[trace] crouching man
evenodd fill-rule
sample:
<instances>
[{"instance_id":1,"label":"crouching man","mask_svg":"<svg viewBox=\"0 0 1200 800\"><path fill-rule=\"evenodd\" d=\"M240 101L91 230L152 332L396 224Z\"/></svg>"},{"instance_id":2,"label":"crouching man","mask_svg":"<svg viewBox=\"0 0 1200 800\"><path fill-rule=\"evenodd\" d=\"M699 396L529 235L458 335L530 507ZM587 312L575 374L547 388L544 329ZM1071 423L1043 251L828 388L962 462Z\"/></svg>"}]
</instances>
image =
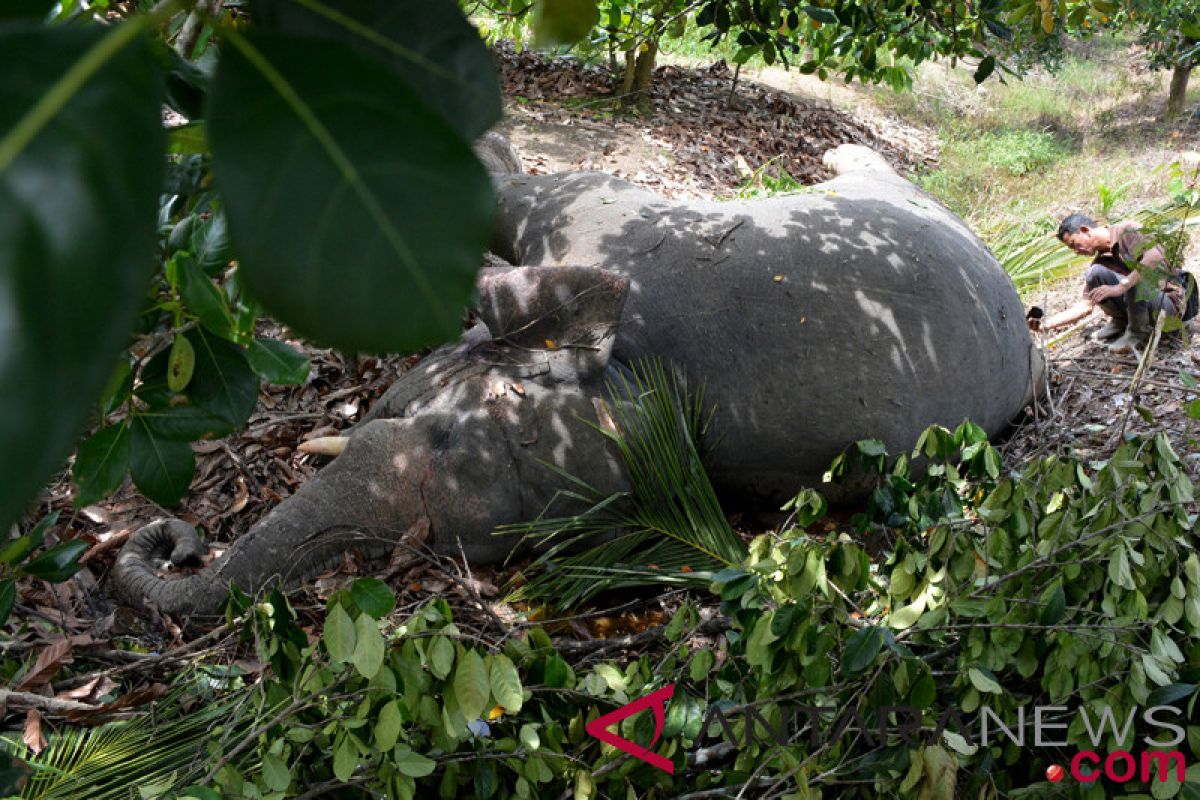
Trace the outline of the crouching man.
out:
<instances>
[{"instance_id":1,"label":"crouching man","mask_svg":"<svg viewBox=\"0 0 1200 800\"><path fill-rule=\"evenodd\" d=\"M1093 340L1106 343L1111 352L1128 352L1142 348L1149 339L1157 313L1167 313L1187 321L1196 313L1196 283L1187 272L1173 270L1167 263L1163 246L1146 240L1135 221L1102 226L1083 214L1072 214L1061 221L1057 233L1059 240L1076 253L1094 258L1085 275L1084 302L1041 321L1038 329L1047 330L1073 323L1087 316L1097 307L1109 318L1108 323L1092 335ZM1140 298L1136 287L1143 278L1142 267L1169 275L1153 292Z\"/></svg>"}]
</instances>

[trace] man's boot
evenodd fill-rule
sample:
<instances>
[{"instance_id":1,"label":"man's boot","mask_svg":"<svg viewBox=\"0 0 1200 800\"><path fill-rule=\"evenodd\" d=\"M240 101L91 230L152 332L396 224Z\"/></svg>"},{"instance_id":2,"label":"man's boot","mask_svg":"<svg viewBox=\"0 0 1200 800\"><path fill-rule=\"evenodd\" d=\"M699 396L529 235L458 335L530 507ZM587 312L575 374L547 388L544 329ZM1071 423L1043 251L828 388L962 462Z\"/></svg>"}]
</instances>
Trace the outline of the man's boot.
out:
<instances>
[{"instance_id":1,"label":"man's boot","mask_svg":"<svg viewBox=\"0 0 1200 800\"><path fill-rule=\"evenodd\" d=\"M1137 302L1130 311L1127 328L1124 335L1107 346L1110 352L1119 353L1140 351L1147 343L1152 332L1151 313L1148 302Z\"/></svg>"},{"instance_id":2,"label":"man's boot","mask_svg":"<svg viewBox=\"0 0 1200 800\"><path fill-rule=\"evenodd\" d=\"M1099 304L1100 310L1110 318L1105 326L1092 333L1090 338L1097 342L1108 342L1117 338L1125 332L1127 325L1127 319L1123 305L1113 300L1106 300Z\"/></svg>"}]
</instances>

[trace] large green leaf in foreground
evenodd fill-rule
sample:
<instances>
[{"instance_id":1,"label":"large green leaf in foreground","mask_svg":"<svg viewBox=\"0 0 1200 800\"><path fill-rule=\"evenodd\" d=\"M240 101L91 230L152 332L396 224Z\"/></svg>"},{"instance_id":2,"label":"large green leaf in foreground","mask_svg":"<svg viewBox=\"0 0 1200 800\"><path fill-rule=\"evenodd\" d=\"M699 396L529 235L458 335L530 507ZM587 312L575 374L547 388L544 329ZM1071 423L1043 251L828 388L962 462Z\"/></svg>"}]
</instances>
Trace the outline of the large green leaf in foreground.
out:
<instances>
[{"instance_id":1,"label":"large green leaf in foreground","mask_svg":"<svg viewBox=\"0 0 1200 800\"><path fill-rule=\"evenodd\" d=\"M132 26L126 30L7 29L0 33L0 454L0 529L6 529L27 501L64 461L112 370L117 352L126 342L152 270L156 234L154 226L165 144L160 121L160 84L148 45Z\"/></svg>"},{"instance_id":2,"label":"large green leaf in foreground","mask_svg":"<svg viewBox=\"0 0 1200 800\"><path fill-rule=\"evenodd\" d=\"M499 120L502 111L498 78L489 50L454 0L253 0L253 17L262 30L296 35L315 36L343 42L363 53L375 57L401 77L429 107L443 115L466 139L478 138Z\"/></svg>"},{"instance_id":3,"label":"large green leaf in foreground","mask_svg":"<svg viewBox=\"0 0 1200 800\"><path fill-rule=\"evenodd\" d=\"M410 352L455 336L491 229L493 198L489 179L465 141L386 67L335 41L267 35L249 36L229 36L214 82L209 128L215 170L246 285L265 307L299 331L322 342L350 350Z\"/></svg>"}]
</instances>

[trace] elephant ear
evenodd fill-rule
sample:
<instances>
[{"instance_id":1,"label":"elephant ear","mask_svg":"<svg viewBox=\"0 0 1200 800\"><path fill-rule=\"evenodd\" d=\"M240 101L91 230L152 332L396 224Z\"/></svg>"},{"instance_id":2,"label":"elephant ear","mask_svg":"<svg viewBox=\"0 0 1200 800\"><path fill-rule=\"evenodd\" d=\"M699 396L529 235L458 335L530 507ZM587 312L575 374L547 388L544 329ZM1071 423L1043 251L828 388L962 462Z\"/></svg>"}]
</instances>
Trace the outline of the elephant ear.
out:
<instances>
[{"instance_id":1,"label":"elephant ear","mask_svg":"<svg viewBox=\"0 0 1200 800\"><path fill-rule=\"evenodd\" d=\"M504 267L484 270L479 279L479 315L493 337L515 347L549 352L551 363L560 378L580 380L602 374L609 360L629 287L629 278L594 267Z\"/></svg>"}]
</instances>

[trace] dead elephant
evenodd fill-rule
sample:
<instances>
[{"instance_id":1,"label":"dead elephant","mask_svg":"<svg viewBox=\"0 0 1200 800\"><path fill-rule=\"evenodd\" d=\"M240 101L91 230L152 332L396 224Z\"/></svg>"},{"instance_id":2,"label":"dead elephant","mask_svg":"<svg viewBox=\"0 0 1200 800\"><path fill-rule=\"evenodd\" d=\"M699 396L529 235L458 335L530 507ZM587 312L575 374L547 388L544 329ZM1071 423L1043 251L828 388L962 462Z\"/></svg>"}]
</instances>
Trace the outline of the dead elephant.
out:
<instances>
[{"instance_id":1,"label":"dead elephant","mask_svg":"<svg viewBox=\"0 0 1200 800\"><path fill-rule=\"evenodd\" d=\"M704 381L707 399L716 406L715 428L720 436L710 474L725 497L772 503L792 496L800 485L817 486L833 458L851 441L878 437L895 453L909 446L933 422L953 427L967 417L994 436L1014 417L1032 395L1042 364L1025 325L1023 306L1009 278L977 236L951 211L896 173L873 150L845 144L825 156L839 176L800 193L748 201L673 202L605 173L587 172L540 176L512 175L498 179L499 219L493 250L514 265L595 265L630 278L631 287L613 354L619 362L657 354Z\"/></svg>"},{"instance_id":2,"label":"dead elephant","mask_svg":"<svg viewBox=\"0 0 1200 800\"><path fill-rule=\"evenodd\" d=\"M153 572L154 557L182 563L202 552L196 532L179 521L160 521L136 533L119 557L113 581L129 600L173 612L210 613L218 607L230 582L251 591L276 578L293 584L320 572L353 545L370 557L384 557L406 531L427 526L433 549L488 562L506 555L515 542L489 536L495 525L536 517L563 483L538 461L548 461L611 492L627 481L604 437L575 418L594 419L605 373L642 356L660 356L705 385L720 438L708 465L718 490L730 500L776 503L819 481L834 455L855 439L880 438L893 450L906 448L929 423L953 425L968 417L994 435L1021 409L1038 381L1039 365L1013 285L977 237L953 214L898 175L866 148L842 147L831 155L839 176L804 193L750 202L673 203L604 173L498 177L499 219L495 248L516 270L485 270L481 282L481 326L406 373L354 431L344 454L242 536L209 570L182 580L162 581Z\"/></svg>"}]
</instances>

